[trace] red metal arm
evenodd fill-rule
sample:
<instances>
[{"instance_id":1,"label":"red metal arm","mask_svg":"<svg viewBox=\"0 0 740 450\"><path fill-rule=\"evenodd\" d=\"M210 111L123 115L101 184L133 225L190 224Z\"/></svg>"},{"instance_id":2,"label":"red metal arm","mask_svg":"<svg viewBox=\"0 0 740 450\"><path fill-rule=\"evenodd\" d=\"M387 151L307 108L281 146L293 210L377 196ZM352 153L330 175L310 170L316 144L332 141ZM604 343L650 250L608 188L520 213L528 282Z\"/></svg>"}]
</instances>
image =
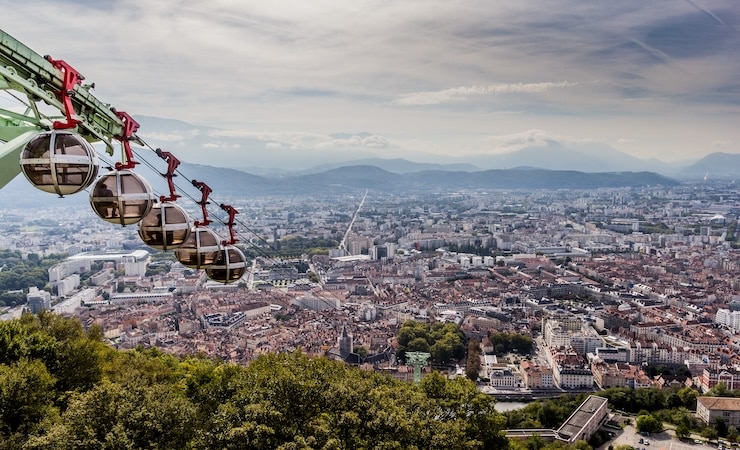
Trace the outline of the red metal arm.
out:
<instances>
[{"instance_id":1,"label":"red metal arm","mask_svg":"<svg viewBox=\"0 0 740 450\"><path fill-rule=\"evenodd\" d=\"M195 221L194 223L195 227L208 226L212 221L208 219L208 215L207 206L209 204L208 199L209 196L212 191L210 187L205 183L194 180L192 182L193 186L200 190L202 194L202 199L197 203L201 206L203 215L203 221Z\"/></svg>"},{"instance_id":2,"label":"red metal arm","mask_svg":"<svg viewBox=\"0 0 740 450\"><path fill-rule=\"evenodd\" d=\"M225 241L227 240L222 241L222 245L233 245L238 241L235 237L233 228L235 215L239 213L235 208L231 207L233 206L221 204L220 207L229 214L229 221L225 224L228 226L230 234L230 241Z\"/></svg>"},{"instance_id":3,"label":"red metal arm","mask_svg":"<svg viewBox=\"0 0 740 450\"><path fill-rule=\"evenodd\" d=\"M62 88L58 93L64 106L66 122L58 121L53 122L53 129L69 129L75 127L82 122L72 117L75 113L71 98L74 94L74 89L76 85L80 84L84 77L69 64L62 60L55 60L46 54L45 59L51 63L54 67L62 72L63 76L63 83Z\"/></svg>"},{"instance_id":4,"label":"red metal arm","mask_svg":"<svg viewBox=\"0 0 740 450\"><path fill-rule=\"evenodd\" d=\"M163 151L157 147L156 153L159 157L165 160L168 164L167 173L160 174L167 179L170 195L169 197L162 195L159 200L163 202L167 201L172 202L177 201L175 200L181 196L176 193L173 178L176 176L175 171L181 162L170 152Z\"/></svg>"},{"instance_id":5,"label":"red metal arm","mask_svg":"<svg viewBox=\"0 0 740 450\"><path fill-rule=\"evenodd\" d=\"M133 159L133 152L129 142L140 126L129 114L125 112L113 110L116 116L121 119L124 125L120 136L115 136L115 138L121 142L124 150L126 163L125 164L118 162L114 165L116 170L127 169L133 169L138 162Z\"/></svg>"}]
</instances>

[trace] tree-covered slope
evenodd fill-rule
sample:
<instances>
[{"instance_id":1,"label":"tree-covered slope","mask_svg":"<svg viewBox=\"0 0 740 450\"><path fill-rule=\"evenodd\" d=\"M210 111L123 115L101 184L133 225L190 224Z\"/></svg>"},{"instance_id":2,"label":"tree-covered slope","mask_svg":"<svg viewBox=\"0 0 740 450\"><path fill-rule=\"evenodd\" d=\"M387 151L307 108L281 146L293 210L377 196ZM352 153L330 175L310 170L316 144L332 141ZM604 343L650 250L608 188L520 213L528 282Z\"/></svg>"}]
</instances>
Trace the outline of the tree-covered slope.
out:
<instances>
[{"instance_id":1,"label":"tree-covered slope","mask_svg":"<svg viewBox=\"0 0 740 450\"><path fill-rule=\"evenodd\" d=\"M0 449L320 449L464 449L507 448L508 444L500 432L505 421L494 409L494 399L481 393L466 379L450 381L438 374L430 374L419 385L395 381L384 375L363 371L321 358L312 360L299 353L261 356L246 368L202 357L177 358L155 350L117 351L102 343L99 329L94 326L86 333L78 321L43 312L40 316L25 315L19 320L0 322Z\"/></svg>"}]
</instances>

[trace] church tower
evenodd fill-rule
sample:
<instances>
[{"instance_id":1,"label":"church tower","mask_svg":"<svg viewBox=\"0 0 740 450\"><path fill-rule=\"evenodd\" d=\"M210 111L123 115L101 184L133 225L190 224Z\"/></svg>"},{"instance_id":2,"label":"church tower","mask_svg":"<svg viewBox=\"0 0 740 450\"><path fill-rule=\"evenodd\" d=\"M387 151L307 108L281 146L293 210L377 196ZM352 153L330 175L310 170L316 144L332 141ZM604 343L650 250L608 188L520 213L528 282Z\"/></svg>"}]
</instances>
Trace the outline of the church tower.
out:
<instances>
[{"instance_id":1,"label":"church tower","mask_svg":"<svg viewBox=\"0 0 740 450\"><path fill-rule=\"evenodd\" d=\"M342 328L342 332L338 340L339 352L341 358L346 358L346 356L353 352L353 338L352 334L348 330L345 323Z\"/></svg>"}]
</instances>

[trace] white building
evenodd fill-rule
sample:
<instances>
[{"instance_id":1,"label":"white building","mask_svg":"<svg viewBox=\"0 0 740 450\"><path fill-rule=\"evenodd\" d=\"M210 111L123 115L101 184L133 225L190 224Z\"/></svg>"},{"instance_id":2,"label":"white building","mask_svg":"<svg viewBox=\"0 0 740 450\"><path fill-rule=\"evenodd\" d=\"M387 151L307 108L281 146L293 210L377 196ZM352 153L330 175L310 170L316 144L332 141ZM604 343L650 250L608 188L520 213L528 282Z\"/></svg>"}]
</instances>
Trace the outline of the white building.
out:
<instances>
[{"instance_id":1,"label":"white building","mask_svg":"<svg viewBox=\"0 0 740 450\"><path fill-rule=\"evenodd\" d=\"M513 371L509 368L496 368L489 371L490 385L497 388L504 389L510 389L520 387L522 386L521 378L515 375Z\"/></svg>"},{"instance_id":2,"label":"white building","mask_svg":"<svg viewBox=\"0 0 740 450\"><path fill-rule=\"evenodd\" d=\"M725 325L735 330L740 330L740 311L731 311L728 309L719 308L717 311L715 319L715 322L719 324Z\"/></svg>"},{"instance_id":3,"label":"white building","mask_svg":"<svg viewBox=\"0 0 740 450\"><path fill-rule=\"evenodd\" d=\"M589 388L593 387L594 381L593 375L590 369L584 368L563 368L555 365L554 372L554 379L559 386L564 389Z\"/></svg>"},{"instance_id":4,"label":"white building","mask_svg":"<svg viewBox=\"0 0 740 450\"><path fill-rule=\"evenodd\" d=\"M126 276L136 276L140 277L145 275L149 256L149 252L142 249L138 249L133 251L125 252L110 251L92 252L81 253L68 258L67 262L78 264L87 261L88 269L91 262L106 261L111 261L115 263L117 267L122 268Z\"/></svg>"},{"instance_id":5,"label":"white building","mask_svg":"<svg viewBox=\"0 0 740 450\"><path fill-rule=\"evenodd\" d=\"M80 278L79 274L73 274L63 279L58 281L56 284L57 295L62 296L66 296L72 293L80 284ZM54 284L51 285L54 286Z\"/></svg>"}]
</instances>

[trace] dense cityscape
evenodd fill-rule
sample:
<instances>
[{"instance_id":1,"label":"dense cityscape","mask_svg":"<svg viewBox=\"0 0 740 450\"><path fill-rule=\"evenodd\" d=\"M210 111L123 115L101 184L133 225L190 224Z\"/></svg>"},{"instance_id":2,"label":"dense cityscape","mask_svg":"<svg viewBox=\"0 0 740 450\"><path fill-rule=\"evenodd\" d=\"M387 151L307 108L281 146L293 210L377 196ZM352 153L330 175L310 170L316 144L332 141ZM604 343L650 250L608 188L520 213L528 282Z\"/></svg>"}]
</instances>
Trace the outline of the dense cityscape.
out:
<instances>
[{"instance_id":1,"label":"dense cityscape","mask_svg":"<svg viewBox=\"0 0 740 450\"><path fill-rule=\"evenodd\" d=\"M201 354L246 366L261 354L301 352L309 357L323 356L411 382L416 368L423 376L437 370L449 377L469 375L472 366L479 390L503 401L553 397L566 392L592 392L608 388L689 387L702 394L723 383L731 390L739 387L740 286L737 218L740 211L740 193L732 183L686 184L675 187L618 188L587 191L536 191L425 193L394 196L369 192L332 198L285 197L230 199L240 213L237 229L240 244L251 267L240 281L228 285L211 281L203 271L182 266L171 254L144 246L135 227L118 227L99 220L86 208L47 209L28 219L27 210L7 208L0 213L0 226L7 230L0 239L4 270L17 261L57 258L40 284L4 292L3 320L47 309L81 320L86 329L97 324L110 345L120 349L155 347L177 356ZM467 359L456 356L451 342L402 341L398 331L407 322L455 324L478 349ZM501 336L524 336L531 340L521 353ZM430 356L415 367L404 356L406 351L427 352ZM655 367L686 368L673 374Z\"/></svg>"},{"instance_id":2,"label":"dense cityscape","mask_svg":"<svg viewBox=\"0 0 740 450\"><path fill-rule=\"evenodd\" d=\"M0 240L1 249L20 252L22 258L64 253L70 257L49 269L48 291L33 289L26 294L30 311L48 308L101 326L106 336L116 347L156 346L178 355L201 352L244 364L262 353L300 350L310 355L333 355L371 369L399 371L394 358L395 333L406 320L458 322L468 337L480 340L484 354L494 353L487 335L491 332L517 332L541 339L545 349L542 360L500 365L488 357L480 373L492 390L561 389L652 385L642 369L643 363L686 364L706 391L714 385L719 374L727 375L738 361L735 330L740 328L740 286L736 232L740 201L734 185L685 185L677 188L609 189L587 192L477 192L374 198L371 192L348 233L348 226L362 196L326 199L285 198L245 199L234 202L242 217L241 245L253 257L250 270L240 282L228 285L212 282L200 271L189 269L141 243L134 227L119 228L90 218L86 211L39 213L47 220L23 224L23 212L4 210L0 216L5 233ZM343 329L351 336L350 348L339 348ZM286 254L294 241L303 244L303 254Z\"/></svg>"}]
</instances>

